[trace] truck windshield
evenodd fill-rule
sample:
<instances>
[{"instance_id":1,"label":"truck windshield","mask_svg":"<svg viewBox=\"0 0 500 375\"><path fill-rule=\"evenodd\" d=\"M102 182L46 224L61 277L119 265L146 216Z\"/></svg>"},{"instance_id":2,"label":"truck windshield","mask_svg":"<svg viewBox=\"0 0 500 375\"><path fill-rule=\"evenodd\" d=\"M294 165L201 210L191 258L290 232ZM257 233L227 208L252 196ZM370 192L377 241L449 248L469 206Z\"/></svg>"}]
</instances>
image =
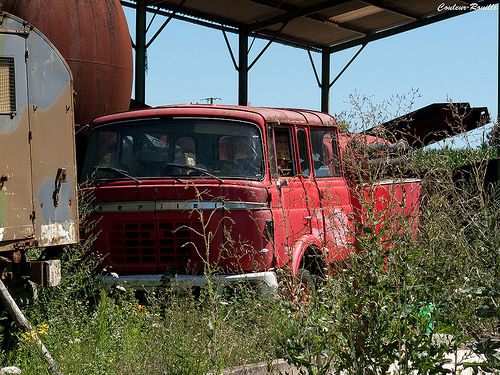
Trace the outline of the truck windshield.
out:
<instances>
[{"instance_id":1,"label":"truck windshield","mask_svg":"<svg viewBox=\"0 0 500 375\"><path fill-rule=\"evenodd\" d=\"M200 178L221 180L221 178L252 179L260 179L264 177L263 148L259 128L251 123L214 119L157 119L117 122L95 128L91 133L82 175L82 181L94 180L147 179L170 178ZM115 173L117 169L124 173Z\"/></svg>"}]
</instances>

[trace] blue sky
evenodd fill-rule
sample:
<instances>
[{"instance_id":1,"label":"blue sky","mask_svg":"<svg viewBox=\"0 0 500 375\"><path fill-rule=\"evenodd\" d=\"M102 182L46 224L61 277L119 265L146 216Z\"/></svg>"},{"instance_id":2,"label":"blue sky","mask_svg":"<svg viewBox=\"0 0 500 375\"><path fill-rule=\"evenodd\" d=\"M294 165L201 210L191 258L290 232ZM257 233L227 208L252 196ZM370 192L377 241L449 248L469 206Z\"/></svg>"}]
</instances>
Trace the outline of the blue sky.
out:
<instances>
[{"instance_id":1,"label":"blue sky","mask_svg":"<svg viewBox=\"0 0 500 375\"><path fill-rule=\"evenodd\" d=\"M486 107L494 118L498 116L497 100L498 68L498 4L495 10L482 10L473 12L368 44L337 82L332 87L330 93L330 113L334 115L353 109L349 99L351 95L370 97L371 103L383 104L396 95L410 97L417 92L412 109L417 109L436 102L459 101L469 102L473 107ZM152 106L202 101L206 97L222 98L215 103L237 104L238 78L221 31L206 28L182 21L172 20L148 49L148 72L146 78L146 102ZM249 101L252 106L266 106L320 109L320 91L307 52L303 50L274 43L264 54L249 72ZM357 47L331 55L331 78L335 77L360 47ZM124 7L133 41L135 39L135 23L133 10ZM251 50L249 61L253 61L267 41L256 40ZM163 21L164 17L157 17L148 35L148 41ZM229 39L236 56L238 48L237 36L229 33ZM321 55L312 53L320 73Z\"/></svg>"}]
</instances>

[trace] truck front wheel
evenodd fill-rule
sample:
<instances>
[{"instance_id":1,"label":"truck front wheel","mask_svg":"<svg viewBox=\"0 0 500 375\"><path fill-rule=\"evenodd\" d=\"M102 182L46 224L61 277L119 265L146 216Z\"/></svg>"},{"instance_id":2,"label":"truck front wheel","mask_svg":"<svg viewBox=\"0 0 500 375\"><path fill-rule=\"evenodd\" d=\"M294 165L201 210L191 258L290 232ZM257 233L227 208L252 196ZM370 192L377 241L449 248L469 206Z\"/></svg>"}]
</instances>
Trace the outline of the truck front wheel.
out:
<instances>
[{"instance_id":1,"label":"truck front wheel","mask_svg":"<svg viewBox=\"0 0 500 375\"><path fill-rule=\"evenodd\" d=\"M302 268L300 269L299 269L297 273L296 278L298 284L302 289L305 295L313 296L316 292L315 277L307 270Z\"/></svg>"}]
</instances>

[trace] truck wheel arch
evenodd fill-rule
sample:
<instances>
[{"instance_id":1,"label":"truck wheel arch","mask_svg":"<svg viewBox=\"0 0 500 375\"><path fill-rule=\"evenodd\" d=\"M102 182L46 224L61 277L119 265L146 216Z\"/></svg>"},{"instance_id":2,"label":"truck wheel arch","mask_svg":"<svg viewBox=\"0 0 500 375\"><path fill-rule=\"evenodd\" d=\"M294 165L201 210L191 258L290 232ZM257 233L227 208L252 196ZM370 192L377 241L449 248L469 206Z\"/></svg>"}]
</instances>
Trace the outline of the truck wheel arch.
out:
<instances>
[{"instance_id":1,"label":"truck wheel arch","mask_svg":"<svg viewBox=\"0 0 500 375\"><path fill-rule=\"evenodd\" d=\"M320 276L324 276L326 263L325 262L324 255L321 249L321 245L317 238L311 235L303 237L296 242L293 248L292 271L295 276L301 270L307 270L311 275Z\"/></svg>"}]
</instances>

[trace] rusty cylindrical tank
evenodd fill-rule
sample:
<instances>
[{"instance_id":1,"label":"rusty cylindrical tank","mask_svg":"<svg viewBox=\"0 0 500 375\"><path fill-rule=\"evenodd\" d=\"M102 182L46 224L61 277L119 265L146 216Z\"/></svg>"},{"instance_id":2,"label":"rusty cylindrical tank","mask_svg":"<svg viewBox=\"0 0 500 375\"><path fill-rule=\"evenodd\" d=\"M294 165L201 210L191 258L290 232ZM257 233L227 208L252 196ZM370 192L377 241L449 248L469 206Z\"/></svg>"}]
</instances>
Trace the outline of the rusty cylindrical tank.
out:
<instances>
[{"instance_id":1,"label":"rusty cylindrical tank","mask_svg":"<svg viewBox=\"0 0 500 375\"><path fill-rule=\"evenodd\" d=\"M130 103L133 79L132 47L127 23L119 0L0 0L1 10L11 13L23 19L46 35L67 61L73 74L76 95L75 106L75 123L82 125L89 123L93 118L105 114L128 110Z\"/></svg>"}]
</instances>

